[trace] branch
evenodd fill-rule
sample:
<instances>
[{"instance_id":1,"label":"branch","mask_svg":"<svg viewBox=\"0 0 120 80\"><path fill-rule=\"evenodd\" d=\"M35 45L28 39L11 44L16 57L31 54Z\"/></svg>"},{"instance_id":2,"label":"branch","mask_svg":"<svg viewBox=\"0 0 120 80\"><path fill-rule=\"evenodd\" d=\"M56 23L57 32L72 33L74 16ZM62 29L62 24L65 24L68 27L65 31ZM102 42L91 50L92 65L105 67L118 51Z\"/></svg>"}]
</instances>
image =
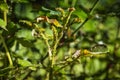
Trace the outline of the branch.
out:
<instances>
[{"instance_id":1,"label":"branch","mask_svg":"<svg viewBox=\"0 0 120 80\"><path fill-rule=\"evenodd\" d=\"M10 66L13 66L13 63L9 52L6 44L2 35L0 35L1 39L3 43L4 49L5 47L6 55L7 55Z\"/></svg>"},{"instance_id":2,"label":"branch","mask_svg":"<svg viewBox=\"0 0 120 80\"><path fill-rule=\"evenodd\" d=\"M83 27L84 24L89 20L89 16L93 11L99 0L95 0L97 1L95 2L90 10L89 15L88 16L80 26L72 33L72 37L81 27Z\"/></svg>"},{"instance_id":3,"label":"branch","mask_svg":"<svg viewBox=\"0 0 120 80\"><path fill-rule=\"evenodd\" d=\"M0 35L2 42L6 52L6 56L7 55L10 66L13 66L13 63L8 49L4 39L2 35ZM5 10L3 13L4 20L7 25L7 12ZM5 3L8 3L6 2L8 1L4 0Z\"/></svg>"},{"instance_id":4,"label":"branch","mask_svg":"<svg viewBox=\"0 0 120 80\"><path fill-rule=\"evenodd\" d=\"M3 13L4 20L7 25L7 12L5 10ZM3 1L6 3L7 3L6 0Z\"/></svg>"}]
</instances>

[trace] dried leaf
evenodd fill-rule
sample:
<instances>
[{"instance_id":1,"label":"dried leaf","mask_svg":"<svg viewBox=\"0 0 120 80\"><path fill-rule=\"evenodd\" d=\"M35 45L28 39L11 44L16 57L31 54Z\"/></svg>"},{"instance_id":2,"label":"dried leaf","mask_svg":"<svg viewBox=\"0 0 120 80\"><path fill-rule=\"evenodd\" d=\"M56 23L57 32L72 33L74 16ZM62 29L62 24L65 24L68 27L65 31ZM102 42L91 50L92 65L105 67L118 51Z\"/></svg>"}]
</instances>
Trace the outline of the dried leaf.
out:
<instances>
[{"instance_id":1,"label":"dried leaf","mask_svg":"<svg viewBox=\"0 0 120 80\"><path fill-rule=\"evenodd\" d=\"M43 21L49 22L49 20L47 16L39 16L41 17L37 17L36 21L38 22Z\"/></svg>"},{"instance_id":2,"label":"dried leaf","mask_svg":"<svg viewBox=\"0 0 120 80\"><path fill-rule=\"evenodd\" d=\"M50 23L54 24L56 27L62 27L62 25L55 19L50 19L50 21L49 19Z\"/></svg>"}]
</instances>

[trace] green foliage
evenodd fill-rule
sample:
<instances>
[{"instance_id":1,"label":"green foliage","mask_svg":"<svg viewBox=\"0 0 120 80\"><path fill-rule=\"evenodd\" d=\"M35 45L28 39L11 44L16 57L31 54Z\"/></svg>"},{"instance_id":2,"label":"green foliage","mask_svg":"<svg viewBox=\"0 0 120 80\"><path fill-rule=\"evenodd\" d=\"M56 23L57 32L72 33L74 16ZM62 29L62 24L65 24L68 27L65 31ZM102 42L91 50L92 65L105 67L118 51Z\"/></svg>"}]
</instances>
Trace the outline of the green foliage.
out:
<instances>
[{"instance_id":1,"label":"green foliage","mask_svg":"<svg viewBox=\"0 0 120 80\"><path fill-rule=\"evenodd\" d=\"M31 66L33 64L29 62L30 61L18 59L17 61L19 62L17 62L20 66L24 67Z\"/></svg>"},{"instance_id":2,"label":"green foliage","mask_svg":"<svg viewBox=\"0 0 120 80\"><path fill-rule=\"evenodd\" d=\"M6 30L6 24L4 20L0 19L0 27Z\"/></svg>"},{"instance_id":3,"label":"green foliage","mask_svg":"<svg viewBox=\"0 0 120 80\"><path fill-rule=\"evenodd\" d=\"M120 27L120 9L119 0L56 0L8 0L0 1L0 80L58 80L120 80L120 75L119 71L120 67Z\"/></svg>"},{"instance_id":4,"label":"green foliage","mask_svg":"<svg viewBox=\"0 0 120 80\"><path fill-rule=\"evenodd\" d=\"M8 12L8 5L4 2L0 1L0 10L7 12Z\"/></svg>"}]
</instances>

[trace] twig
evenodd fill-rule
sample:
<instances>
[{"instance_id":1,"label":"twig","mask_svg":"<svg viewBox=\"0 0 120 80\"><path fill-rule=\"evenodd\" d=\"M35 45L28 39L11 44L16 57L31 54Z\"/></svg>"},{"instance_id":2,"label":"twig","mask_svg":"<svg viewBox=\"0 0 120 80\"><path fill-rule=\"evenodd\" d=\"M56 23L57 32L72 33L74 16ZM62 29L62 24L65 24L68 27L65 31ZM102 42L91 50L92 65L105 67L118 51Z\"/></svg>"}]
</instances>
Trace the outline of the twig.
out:
<instances>
[{"instance_id":1,"label":"twig","mask_svg":"<svg viewBox=\"0 0 120 80\"><path fill-rule=\"evenodd\" d=\"M67 62L67 61L63 63L63 66L56 70L55 73L58 72L60 72L58 71L72 64L77 61L78 58L74 59L72 60L74 61Z\"/></svg>"},{"instance_id":2,"label":"twig","mask_svg":"<svg viewBox=\"0 0 120 80\"><path fill-rule=\"evenodd\" d=\"M3 12L4 20L7 24L7 12L5 11ZM3 1L6 3L7 3L6 0Z\"/></svg>"},{"instance_id":3,"label":"twig","mask_svg":"<svg viewBox=\"0 0 120 80\"><path fill-rule=\"evenodd\" d=\"M116 53L118 50L120 45L116 42L115 41L114 48L114 57L116 57ZM115 40L117 40L119 36L120 28L120 23L119 25L120 21L119 20L119 22L117 27L116 36Z\"/></svg>"},{"instance_id":4,"label":"twig","mask_svg":"<svg viewBox=\"0 0 120 80\"><path fill-rule=\"evenodd\" d=\"M44 39L46 44L48 48L48 51L50 60L52 60L52 55L51 48L48 42L48 40L42 32L41 35L43 39Z\"/></svg>"},{"instance_id":5,"label":"twig","mask_svg":"<svg viewBox=\"0 0 120 80\"><path fill-rule=\"evenodd\" d=\"M5 47L6 55L7 55L10 66L13 66L13 63L9 52L6 44L4 39L2 35L0 35L1 39L3 43L4 49Z\"/></svg>"},{"instance_id":6,"label":"twig","mask_svg":"<svg viewBox=\"0 0 120 80\"><path fill-rule=\"evenodd\" d=\"M47 44L49 56L50 62L52 59L52 51L48 41L48 39L41 29L37 26L39 25L33 24L33 26L34 26L37 31L38 29L39 35L44 39L46 46Z\"/></svg>"},{"instance_id":7,"label":"twig","mask_svg":"<svg viewBox=\"0 0 120 80\"><path fill-rule=\"evenodd\" d=\"M97 1L95 2L90 10L89 15L88 16L80 26L72 33L72 37L81 27L83 27L84 24L89 20L89 16L93 11L99 0L95 0Z\"/></svg>"},{"instance_id":8,"label":"twig","mask_svg":"<svg viewBox=\"0 0 120 80\"><path fill-rule=\"evenodd\" d=\"M89 20L88 18L88 16L81 25L72 33L72 37L82 26Z\"/></svg>"},{"instance_id":9,"label":"twig","mask_svg":"<svg viewBox=\"0 0 120 80\"><path fill-rule=\"evenodd\" d=\"M4 39L2 35L0 35L1 39L3 43L4 49L5 47L6 55L7 55L10 66L13 66L13 63L8 49ZM3 13L4 20L7 25L7 12L5 10ZM7 3L6 0L3 1L6 3Z\"/></svg>"},{"instance_id":10,"label":"twig","mask_svg":"<svg viewBox=\"0 0 120 80\"><path fill-rule=\"evenodd\" d=\"M74 8L69 8L69 13L67 17L66 21L63 27L63 29L68 29L69 25L68 27L67 25L70 19L72 12L76 9Z\"/></svg>"},{"instance_id":11,"label":"twig","mask_svg":"<svg viewBox=\"0 0 120 80\"><path fill-rule=\"evenodd\" d=\"M120 23L117 27L116 35L116 39L118 39L119 34L120 30ZM119 20L119 22L120 22L120 21Z\"/></svg>"}]
</instances>

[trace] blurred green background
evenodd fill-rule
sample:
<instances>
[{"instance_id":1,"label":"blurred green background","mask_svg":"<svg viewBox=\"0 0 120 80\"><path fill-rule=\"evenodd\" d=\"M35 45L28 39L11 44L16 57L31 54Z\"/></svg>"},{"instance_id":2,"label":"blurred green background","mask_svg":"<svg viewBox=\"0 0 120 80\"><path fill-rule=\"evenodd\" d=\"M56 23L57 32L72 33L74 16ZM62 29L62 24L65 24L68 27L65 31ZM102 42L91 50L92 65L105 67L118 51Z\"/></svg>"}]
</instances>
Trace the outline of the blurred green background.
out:
<instances>
[{"instance_id":1,"label":"blurred green background","mask_svg":"<svg viewBox=\"0 0 120 80\"><path fill-rule=\"evenodd\" d=\"M0 80L14 80L12 79L19 80L45 80L47 75L47 71L46 67L50 66L49 65L47 54L47 47L42 39L38 39L32 36L32 29L27 25L20 23L19 20L27 20L32 22L36 22L35 21L38 16L47 16L51 18L56 18L59 22L60 20L58 16L60 14L56 10L57 7L63 8L66 12L68 8L73 7L76 9L72 14L70 20L75 19L73 18L78 17L80 19L80 23L76 23L70 26L73 32L83 23L86 18L90 15L90 17L88 21L75 33L76 37L74 40L68 41L70 42L65 41L62 46L58 47L56 57L58 61L57 62L63 60L64 56L68 55L75 52L76 50L83 49L89 49L94 45L100 42L102 42L106 44L109 50L109 52L107 56L103 57L83 57L79 58L78 62L74 61L74 63L70 64L69 64L58 72L60 73L55 75L55 80L120 80L120 0L7 0L7 4L2 1L0 1L0 23L0 33L4 38L7 46L11 54L12 58L15 67L16 68L12 69L6 66L8 66L8 60L6 59L5 50L2 43L1 38L0 41ZM3 13L4 11L8 11L7 15L8 21L6 28L8 29L8 31L4 30L2 26L4 26L3 21L2 23L3 17ZM47 28L50 26L46 23L41 23L43 24L39 24L46 30L46 34L52 35L51 29ZM98 1L97 2L94 8L91 12L89 15L89 13L92 7L96 1ZM59 68L59 65L54 68Z\"/></svg>"}]
</instances>

